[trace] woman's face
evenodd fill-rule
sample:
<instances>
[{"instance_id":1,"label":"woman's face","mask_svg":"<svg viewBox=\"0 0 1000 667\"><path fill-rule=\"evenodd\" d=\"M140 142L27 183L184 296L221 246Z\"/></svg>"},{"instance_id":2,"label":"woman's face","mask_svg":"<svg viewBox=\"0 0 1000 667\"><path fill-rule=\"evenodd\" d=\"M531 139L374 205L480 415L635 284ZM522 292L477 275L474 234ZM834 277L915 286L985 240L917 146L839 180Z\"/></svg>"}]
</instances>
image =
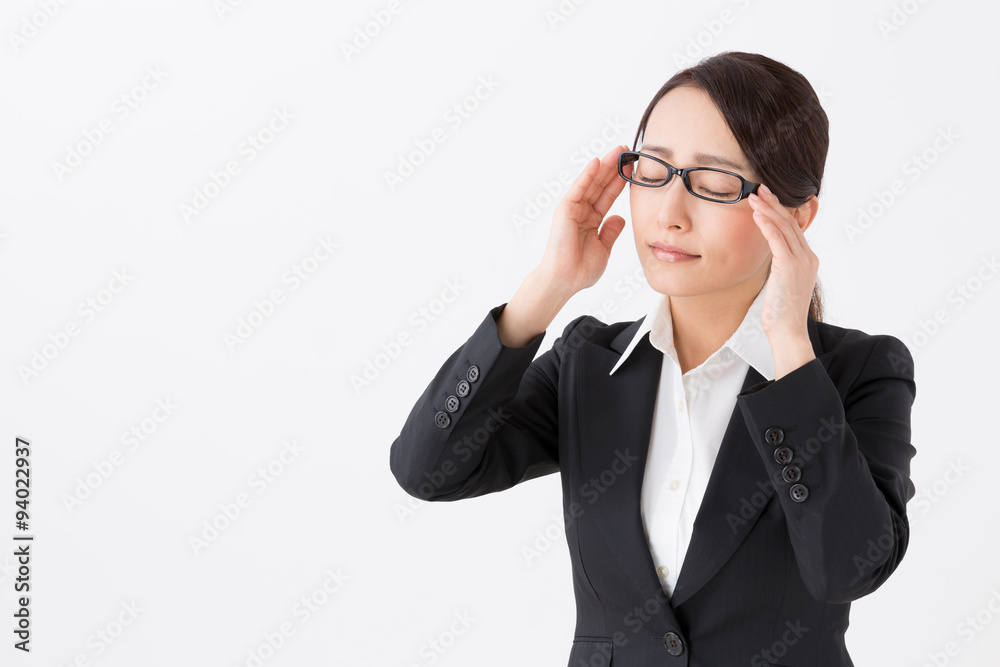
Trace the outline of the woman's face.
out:
<instances>
[{"instance_id":1,"label":"woman's face","mask_svg":"<svg viewBox=\"0 0 1000 667\"><path fill-rule=\"evenodd\" d=\"M763 284L771 254L768 243L753 220L753 210L746 199L734 204L716 203L697 198L688 192L676 174L664 187L652 188L630 184L630 207L637 252L648 282L657 292L677 296L694 296L726 289L748 281L758 287ZM651 113L638 150L659 157L679 169L698 166L714 167L734 172L753 182L761 182L760 175L751 169L735 138L708 95L699 89L685 86L670 91L659 100ZM685 261L670 261L655 254L652 245L656 242L677 246L698 257ZM742 166L734 167L694 157L699 153L725 158Z\"/></svg>"}]
</instances>

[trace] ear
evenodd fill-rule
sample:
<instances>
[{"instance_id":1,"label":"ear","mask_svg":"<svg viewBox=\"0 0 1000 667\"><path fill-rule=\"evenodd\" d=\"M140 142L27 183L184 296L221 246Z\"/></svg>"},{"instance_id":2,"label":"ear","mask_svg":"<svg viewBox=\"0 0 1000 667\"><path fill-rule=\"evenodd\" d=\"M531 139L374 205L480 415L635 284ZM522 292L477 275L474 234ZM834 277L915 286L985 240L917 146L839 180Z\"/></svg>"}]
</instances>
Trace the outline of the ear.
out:
<instances>
[{"instance_id":1,"label":"ear","mask_svg":"<svg viewBox=\"0 0 1000 667\"><path fill-rule=\"evenodd\" d=\"M803 232L810 226L818 211L818 200L815 195L811 195L805 203L796 208L786 207L786 208L798 222L800 228Z\"/></svg>"}]
</instances>

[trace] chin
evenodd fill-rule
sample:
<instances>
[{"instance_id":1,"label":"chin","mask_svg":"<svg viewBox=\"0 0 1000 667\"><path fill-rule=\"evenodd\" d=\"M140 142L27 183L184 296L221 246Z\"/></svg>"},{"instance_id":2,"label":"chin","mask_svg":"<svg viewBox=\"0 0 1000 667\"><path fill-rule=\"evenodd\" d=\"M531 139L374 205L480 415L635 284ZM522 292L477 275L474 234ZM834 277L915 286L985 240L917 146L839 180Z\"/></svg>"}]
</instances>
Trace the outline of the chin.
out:
<instances>
[{"instance_id":1,"label":"chin","mask_svg":"<svg viewBox=\"0 0 1000 667\"><path fill-rule=\"evenodd\" d=\"M667 294L677 296L686 296L703 292L703 287L699 281L695 281L688 278L683 278L665 276L661 270L657 275L650 275L646 272L646 278L650 288L662 294Z\"/></svg>"}]
</instances>

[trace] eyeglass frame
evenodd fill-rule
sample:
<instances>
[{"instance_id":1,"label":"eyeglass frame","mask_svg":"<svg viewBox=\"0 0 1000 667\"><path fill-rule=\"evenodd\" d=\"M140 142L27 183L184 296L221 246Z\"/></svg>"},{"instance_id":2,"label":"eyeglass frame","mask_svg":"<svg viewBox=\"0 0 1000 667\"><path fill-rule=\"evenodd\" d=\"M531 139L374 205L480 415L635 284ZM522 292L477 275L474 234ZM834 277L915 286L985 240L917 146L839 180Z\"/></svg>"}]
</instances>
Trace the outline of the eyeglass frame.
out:
<instances>
[{"instance_id":1,"label":"eyeglass frame","mask_svg":"<svg viewBox=\"0 0 1000 667\"><path fill-rule=\"evenodd\" d=\"M629 183L651 188L663 187L671 181L674 175L679 175L687 191L694 196L713 203L734 204L738 203L752 194L756 194L761 184L752 182L746 179L739 174L726 170L708 167L691 167L683 169L678 169L661 159L651 155L637 151L622 151L618 158L618 174ZM740 196L734 200L721 200L709 198L694 192L691 187L688 175L691 172L700 170L711 171L723 173L737 177L741 182L741 189ZM624 157L630 155L636 156L636 163L639 156L651 159L667 167L669 176L661 183L656 185L637 181L625 176L623 169Z\"/></svg>"}]
</instances>

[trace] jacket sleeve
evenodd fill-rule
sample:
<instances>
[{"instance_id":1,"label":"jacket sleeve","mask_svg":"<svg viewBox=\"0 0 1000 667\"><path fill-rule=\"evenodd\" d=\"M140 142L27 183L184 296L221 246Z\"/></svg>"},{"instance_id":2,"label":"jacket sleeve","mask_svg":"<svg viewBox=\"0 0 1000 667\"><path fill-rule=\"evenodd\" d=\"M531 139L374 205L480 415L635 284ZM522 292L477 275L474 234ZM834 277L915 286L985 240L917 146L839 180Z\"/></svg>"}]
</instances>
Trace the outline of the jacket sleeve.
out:
<instances>
[{"instance_id":1,"label":"jacket sleeve","mask_svg":"<svg viewBox=\"0 0 1000 667\"><path fill-rule=\"evenodd\" d=\"M738 403L783 509L798 567L808 590L819 602L847 603L875 591L897 568L908 546L909 527L905 506L916 492L910 478L910 461L917 451L911 444L910 414L915 395L912 357L904 344L894 336L880 335L843 399L819 359L813 359L779 379L756 385L738 394ZM792 461L779 464L774 451L782 446L792 450ZM785 469L790 465L798 467L800 475Z\"/></svg>"},{"instance_id":2,"label":"jacket sleeve","mask_svg":"<svg viewBox=\"0 0 1000 667\"><path fill-rule=\"evenodd\" d=\"M389 453L390 470L399 484L409 495L429 501L449 501L489 494L558 470L558 378L563 342L585 315L572 320L550 349L532 361L546 332L540 333L524 347L506 347L500 341L496 322L506 303L491 309L472 336L447 359L412 408Z\"/></svg>"}]
</instances>

